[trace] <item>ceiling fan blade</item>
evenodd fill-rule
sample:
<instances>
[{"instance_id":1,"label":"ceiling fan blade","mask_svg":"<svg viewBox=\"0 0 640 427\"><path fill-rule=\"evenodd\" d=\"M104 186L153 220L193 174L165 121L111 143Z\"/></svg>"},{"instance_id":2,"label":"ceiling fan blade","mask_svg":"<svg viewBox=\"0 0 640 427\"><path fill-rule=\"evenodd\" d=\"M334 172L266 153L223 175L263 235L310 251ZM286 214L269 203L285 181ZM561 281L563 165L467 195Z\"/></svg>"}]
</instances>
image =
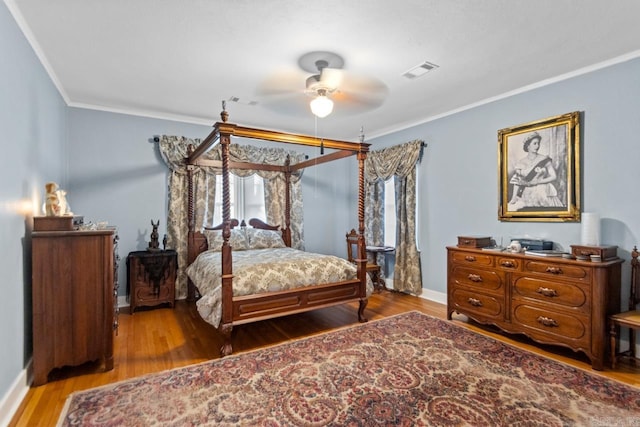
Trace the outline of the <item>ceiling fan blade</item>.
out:
<instances>
[{"instance_id":1,"label":"ceiling fan blade","mask_svg":"<svg viewBox=\"0 0 640 427\"><path fill-rule=\"evenodd\" d=\"M332 68L324 68L320 75L320 84L324 87L330 90L335 90L341 87L343 81L343 77L344 73L343 70Z\"/></svg>"},{"instance_id":2,"label":"ceiling fan blade","mask_svg":"<svg viewBox=\"0 0 640 427\"><path fill-rule=\"evenodd\" d=\"M338 91L333 93L331 97L334 101L334 110L333 114L348 115L358 114L376 109L384 103L386 96L379 92L378 93L364 94L355 94L348 91Z\"/></svg>"},{"instance_id":3,"label":"ceiling fan blade","mask_svg":"<svg viewBox=\"0 0 640 427\"><path fill-rule=\"evenodd\" d=\"M286 70L274 74L268 77L256 88L255 93L258 96L270 96L295 93L304 92L304 79L308 76L304 72L297 70Z\"/></svg>"},{"instance_id":4,"label":"ceiling fan blade","mask_svg":"<svg viewBox=\"0 0 640 427\"><path fill-rule=\"evenodd\" d=\"M267 96L260 100L259 104L268 109L281 114L284 114L296 117L308 117L311 113L309 104L312 99L303 92L297 92L299 93L294 93L274 95Z\"/></svg>"},{"instance_id":5,"label":"ceiling fan blade","mask_svg":"<svg viewBox=\"0 0 640 427\"><path fill-rule=\"evenodd\" d=\"M386 97L388 90L387 86L381 81L373 77L360 75L349 73L343 73L342 80L342 84L338 87L339 91L348 92L351 94L366 97Z\"/></svg>"}]
</instances>

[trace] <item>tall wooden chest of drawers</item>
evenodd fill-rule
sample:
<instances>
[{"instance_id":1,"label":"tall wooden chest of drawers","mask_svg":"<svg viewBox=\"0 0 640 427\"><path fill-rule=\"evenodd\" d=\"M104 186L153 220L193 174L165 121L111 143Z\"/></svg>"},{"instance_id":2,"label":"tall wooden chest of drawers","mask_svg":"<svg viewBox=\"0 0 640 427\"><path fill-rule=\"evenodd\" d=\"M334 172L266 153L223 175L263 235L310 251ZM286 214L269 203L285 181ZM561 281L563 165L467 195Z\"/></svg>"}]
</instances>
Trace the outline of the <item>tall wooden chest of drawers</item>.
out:
<instances>
[{"instance_id":1,"label":"tall wooden chest of drawers","mask_svg":"<svg viewBox=\"0 0 640 427\"><path fill-rule=\"evenodd\" d=\"M509 333L521 333L540 343L560 345L585 353L590 359L594 369L602 371L608 343L606 325L607 316L620 311L621 259L615 259L602 262L579 261L554 257L544 257L453 247L448 247L448 290L447 315L450 320L454 312L463 314L481 323L495 325Z\"/></svg>"},{"instance_id":2,"label":"tall wooden chest of drawers","mask_svg":"<svg viewBox=\"0 0 640 427\"><path fill-rule=\"evenodd\" d=\"M88 231L33 231L32 236L32 297L33 319L33 384L37 386L47 382L50 371L55 368L80 365L86 362L101 360L105 370L113 369L113 335L117 320L115 294L117 285L114 277L115 261L115 229Z\"/></svg>"}]
</instances>

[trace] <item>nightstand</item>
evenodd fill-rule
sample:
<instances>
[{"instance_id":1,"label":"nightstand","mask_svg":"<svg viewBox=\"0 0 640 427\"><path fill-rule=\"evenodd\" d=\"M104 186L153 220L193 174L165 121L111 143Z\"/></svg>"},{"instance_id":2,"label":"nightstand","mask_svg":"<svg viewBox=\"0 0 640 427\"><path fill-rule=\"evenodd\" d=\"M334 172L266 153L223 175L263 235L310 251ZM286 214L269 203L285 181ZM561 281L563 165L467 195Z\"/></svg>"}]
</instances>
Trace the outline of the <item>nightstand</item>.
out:
<instances>
[{"instance_id":1,"label":"nightstand","mask_svg":"<svg viewBox=\"0 0 640 427\"><path fill-rule=\"evenodd\" d=\"M130 303L130 313L132 314L137 307L144 306L156 306L162 304L168 304L174 308L175 296L175 283L177 275L177 254L175 250L161 250L159 251L138 251L129 253L127 260L127 287Z\"/></svg>"}]
</instances>

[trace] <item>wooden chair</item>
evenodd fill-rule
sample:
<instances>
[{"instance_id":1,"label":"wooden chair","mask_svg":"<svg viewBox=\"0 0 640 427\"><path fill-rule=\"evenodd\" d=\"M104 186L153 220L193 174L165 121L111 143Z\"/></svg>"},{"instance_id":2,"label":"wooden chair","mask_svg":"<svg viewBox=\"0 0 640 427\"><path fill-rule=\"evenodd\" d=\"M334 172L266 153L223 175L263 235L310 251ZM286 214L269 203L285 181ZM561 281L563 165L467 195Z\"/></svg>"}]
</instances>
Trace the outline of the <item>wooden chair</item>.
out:
<instances>
[{"instance_id":1,"label":"wooden chair","mask_svg":"<svg viewBox=\"0 0 640 427\"><path fill-rule=\"evenodd\" d=\"M356 262L356 257L358 250L358 235L355 229L353 229L346 234L347 250L347 257L348 261L355 264ZM385 287L384 283L382 283L381 267L375 263L369 263L367 260L366 269L367 273L369 274L376 290L379 291Z\"/></svg>"},{"instance_id":2,"label":"wooden chair","mask_svg":"<svg viewBox=\"0 0 640 427\"><path fill-rule=\"evenodd\" d=\"M640 311L636 307L640 301L639 293L640 289L640 282L639 277L640 263L638 259L639 253L635 245L632 251L630 292L629 305L628 311L609 316L610 339L612 368L615 369L617 358L619 355L628 356L635 363L636 330L640 330ZM629 329L629 350L619 354L617 352L617 337L620 327L625 327Z\"/></svg>"}]
</instances>

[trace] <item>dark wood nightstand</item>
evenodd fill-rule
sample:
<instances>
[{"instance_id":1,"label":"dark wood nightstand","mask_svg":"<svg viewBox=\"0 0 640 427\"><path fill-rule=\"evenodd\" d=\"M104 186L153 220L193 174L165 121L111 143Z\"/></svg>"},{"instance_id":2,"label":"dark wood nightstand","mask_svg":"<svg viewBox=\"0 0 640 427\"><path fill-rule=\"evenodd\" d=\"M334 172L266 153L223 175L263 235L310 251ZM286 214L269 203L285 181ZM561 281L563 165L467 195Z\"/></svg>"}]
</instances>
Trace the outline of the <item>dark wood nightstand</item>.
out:
<instances>
[{"instance_id":1,"label":"dark wood nightstand","mask_svg":"<svg viewBox=\"0 0 640 427\"><path fill-rule=\"evenodd\" d=\"M129 253L127 260L127 289L130 301L130 313L132 314L138 306L154 306L162 304L168 304L174 308L175 296L175 283L177 275L177 254L175 250L161 250L159 251L138 251Z\"/></svg>"}]
</instances>

